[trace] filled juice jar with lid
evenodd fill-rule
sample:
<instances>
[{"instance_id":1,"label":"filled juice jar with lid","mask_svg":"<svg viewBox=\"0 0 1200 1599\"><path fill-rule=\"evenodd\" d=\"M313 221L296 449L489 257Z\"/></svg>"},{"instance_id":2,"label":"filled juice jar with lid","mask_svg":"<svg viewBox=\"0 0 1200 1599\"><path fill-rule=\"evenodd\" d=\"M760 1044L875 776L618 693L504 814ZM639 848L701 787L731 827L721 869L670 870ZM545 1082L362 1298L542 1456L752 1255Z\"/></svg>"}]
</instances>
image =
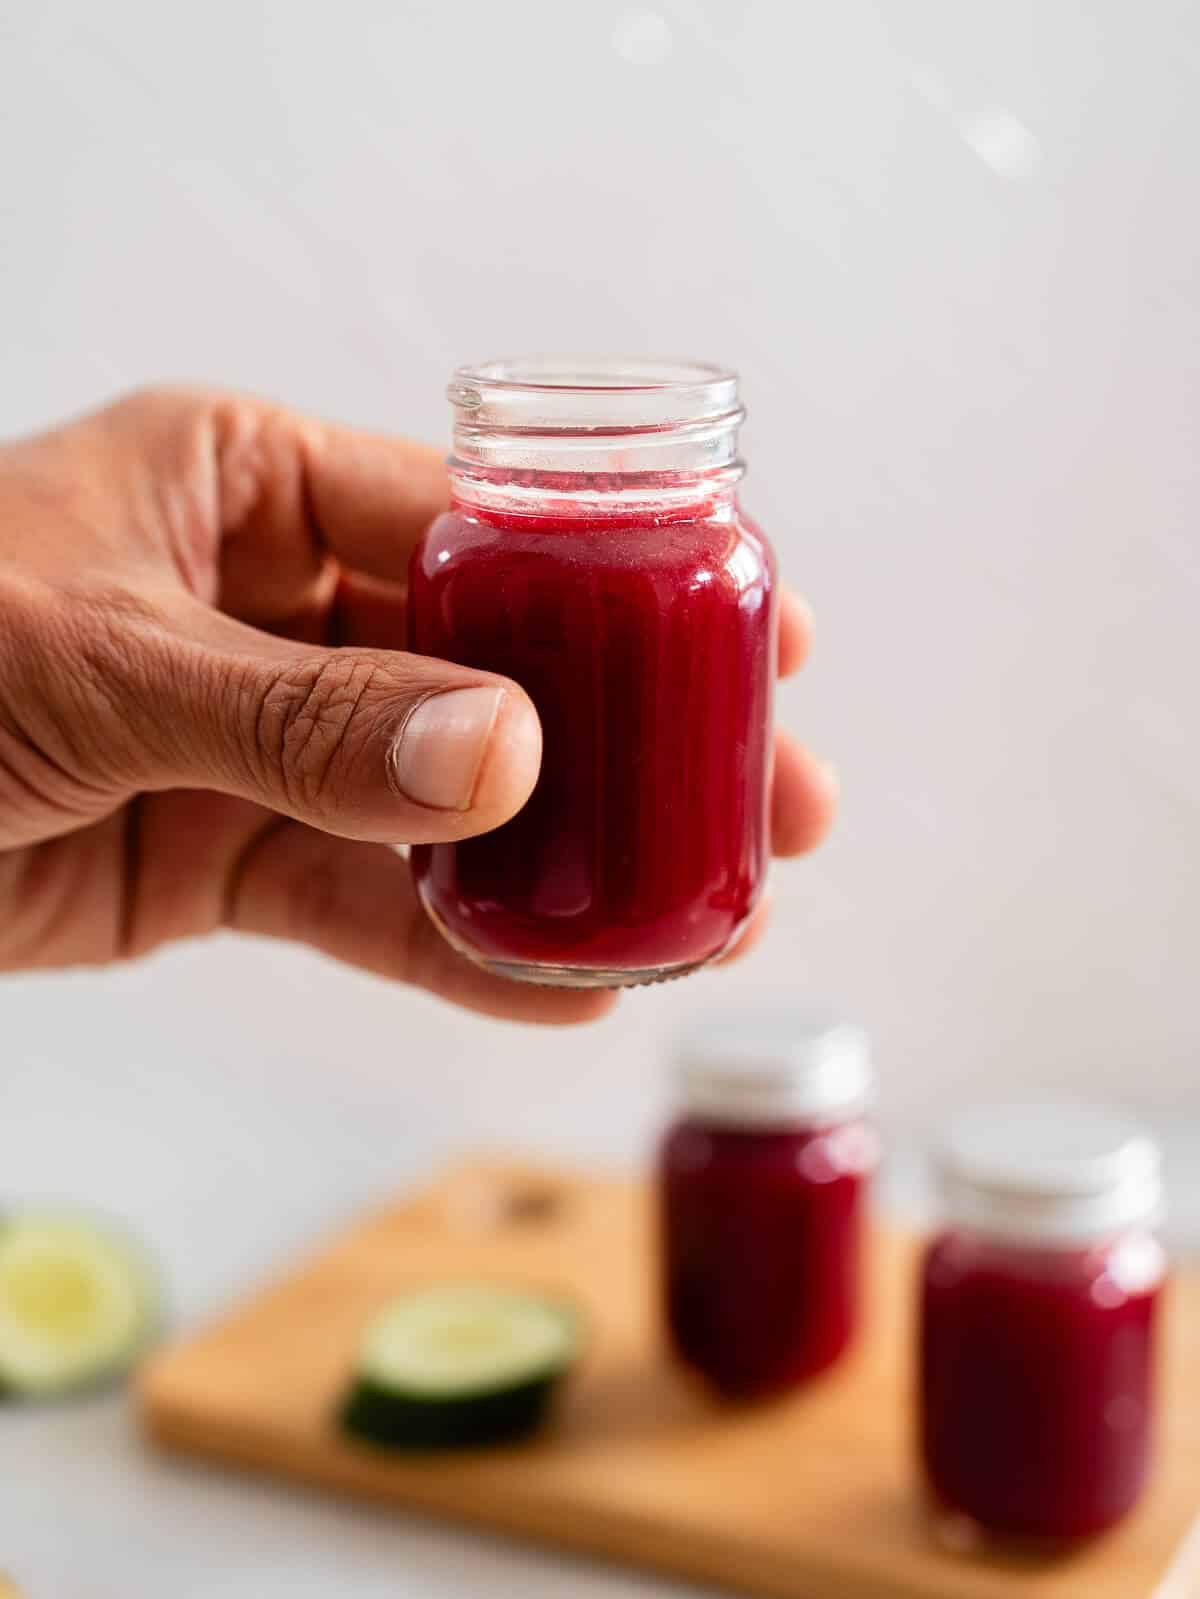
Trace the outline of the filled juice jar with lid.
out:
<instances>
[{"instance_id":1,"label":"filled juice jar with lid","mask_svg":"<svg viewBox=\"0 0 1200 1599\"><path fill-rule=\"evenodd\" d=\"M868 1180L876 1162L877 1141L865 1117L873 1079L865 1034L850 1024L760 1018L708 1026L683 1043L677 1062L678 1114L661 1143L658 1171L661 1295L672 1344L678 1356L729 1397L752 1398L783 1390L829 1367L849 1345L859 1320L862 1253Z\"/></svg>"},{"instance_id":2,"label":"filled juice jar with lid","mask_svg":"<svg viewBox=\"0 0 1200 1599\"><path fill-rule=\"evenodd\" d=\"M938 1156L938 1177L947 1223L926 1249L921 1283L919 1370L920 1445L926 1479L948 1535L1068 1543L1103 1531L1132 1509L1147 1479L1153 1455L1155 1337L1167 1260L1153 1229L1161 1213L1159 1158L1155 1145L1123 1117L1070 1105L1002 1108L973 1114L955 1125Z\"/></svg>"},{"instance_id":3,"label":"filled juice jar with lid","mask_svg":"<svg viewBox=\"0 0 1200 1599\"><path fill-rule=\"evenodd\" d=\"M454 414L451 509L436 520L413 557L409 595L412 649L509 676L529 693L541 720L544 750L536 788L519 815L485 836L413 849L413 867L423 904L446 938L468 958L503 976L574 988L624 986L684 975L709 963L734 943L763 890L768 854L768 788L777 609L775 563L766 538L738 506L737 432L743 415L733 374L698 363L538 358L461 368L449 387Z\"/></svg>"}]
</instances>

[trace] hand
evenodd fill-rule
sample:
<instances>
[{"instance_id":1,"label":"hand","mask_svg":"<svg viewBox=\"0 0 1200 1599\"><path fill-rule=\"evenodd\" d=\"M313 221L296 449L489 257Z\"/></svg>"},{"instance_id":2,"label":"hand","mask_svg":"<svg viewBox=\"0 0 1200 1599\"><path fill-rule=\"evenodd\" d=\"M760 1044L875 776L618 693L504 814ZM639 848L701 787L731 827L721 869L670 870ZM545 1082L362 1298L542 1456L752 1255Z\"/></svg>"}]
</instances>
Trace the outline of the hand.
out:
<instances>
[{"instance_id":1,"label":"hand","mask_svg":"<svg viewBox=\"0 0 1200 1599\"><path fill-rule=\"evenodd\" d=\"M541 752L538 719L522 689L506 679L405 653L404 584L411 547L449 497L441 455L423 446L325 425L252 399L199 391L143 392L53 433L0 449L0 969L110 962L223 927L301 940L335 957L491 1014L556 1023L586 1019L611 1005L611 996L523 987L488 975L453 953L424 916L397 844L453 840L491 829L519 810L535 782ZM833 815L832 776L783 734L774 767L773 834L777 853L794 854L816 843ZM780 669L796 669L807 649L808 616L791 598L784 603Z\"/></svg>"}]
</instances>

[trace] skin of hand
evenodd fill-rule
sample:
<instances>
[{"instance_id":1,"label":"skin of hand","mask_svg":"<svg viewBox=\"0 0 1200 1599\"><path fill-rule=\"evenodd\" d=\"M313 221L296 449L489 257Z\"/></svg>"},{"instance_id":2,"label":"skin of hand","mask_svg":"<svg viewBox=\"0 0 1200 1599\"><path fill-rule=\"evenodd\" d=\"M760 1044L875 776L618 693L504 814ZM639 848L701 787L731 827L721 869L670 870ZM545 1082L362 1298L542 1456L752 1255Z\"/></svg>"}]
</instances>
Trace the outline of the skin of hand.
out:
<instances>
[{"instance_id":1,"label":"skin of hand","mask_svg":"<svg viewBox=\"0 0 1200 1599\"><path fill-rule=\"evenodd\" d=\"M223 927L303 941L332 956L489 1014L529 1021L574 1022L602 1014L612 995L533 988L491 977L451 951L422 913L400 844L457 840L498 826L524 804L538 775L541 731L531 702L513 681L405 652L405 580L412 547L449 498L444 458L429 447L321 423L256 399L216 392L166 389L141 392L47 434L0 447L0 971L114 962ZM783 733L775 751L771 830L778 855L810 849L828 828L836 797L832 771ZM796 670L808 649L809 615L798 599L784 596L779 669Z\"/></svg>"}]
</instances>

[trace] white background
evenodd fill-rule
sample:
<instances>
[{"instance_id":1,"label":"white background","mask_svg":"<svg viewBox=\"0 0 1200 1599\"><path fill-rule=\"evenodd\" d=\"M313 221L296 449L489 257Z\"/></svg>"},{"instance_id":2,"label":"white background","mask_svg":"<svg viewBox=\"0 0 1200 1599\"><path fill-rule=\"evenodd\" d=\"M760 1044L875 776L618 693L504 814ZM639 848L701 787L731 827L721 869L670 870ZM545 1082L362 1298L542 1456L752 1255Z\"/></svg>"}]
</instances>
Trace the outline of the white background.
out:
<instances>
[{"instance_id":1,"label":"white background","mask_svg":"<svg viewBox=\"0 0 1200 1599\"><path fill-rule=\"evenodd\" d=\"M463 1144L493 1141L628 1160L645 1148L659 1117L662 1051L684 1017L783 1000L849 1010L873 1029L893 1147L915 1148L953 1104L1031 1090L1100 1096L1135 1105L1182 1141L1197 1121L1200 778L1195 709L1200 670L1200 205L1200 16L1186 0L848 0L836 5L655 0L643 11L606 3L209 0L202 5L4 0L0 7L0 436L30 430L146 380L186 377L256 389L329 416L444 439L446 373L458 360L560 346L659 351L725 360L741 370L750 411L746 497L819 614L815 661L781 702L785 720L839 765L846 795L837 833L815 858L777 871L774 933L739 970L627 998L611 1021L570 1036L483 1023L281 948L222 940L113 974L9 979L0 986L0 1179L5 1193L68 1195L136 1218L167 1255L184 1317L217 1305L277 1257ZM41 1595L514 1592L640 1594L645 1586L145 1464L117 1405L0 1420L0 1549Z\"/></svg>"}]
</instances>

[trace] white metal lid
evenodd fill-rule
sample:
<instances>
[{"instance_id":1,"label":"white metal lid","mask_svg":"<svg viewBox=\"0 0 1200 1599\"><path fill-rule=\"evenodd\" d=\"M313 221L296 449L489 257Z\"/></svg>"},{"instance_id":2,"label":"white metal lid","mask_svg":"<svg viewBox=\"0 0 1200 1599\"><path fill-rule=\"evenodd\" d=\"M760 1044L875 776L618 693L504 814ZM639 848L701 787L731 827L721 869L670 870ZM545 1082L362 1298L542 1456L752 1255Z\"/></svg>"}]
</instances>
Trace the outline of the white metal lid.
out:
<instances>
[{"instance_id":1,"label":"white metal lid","mask_svg":"<svg viewBox=\"0 0 1200 1599\"><path fill-rule=\"evenodd\" d=\"M713 1021L685 1036L676 1054L676 1074L684 1110L704 1120L730 1126L780 1126L848 1117L861 1111L872 1098L873 1078L867 1034L857 1026L847 1022L801 1016L773 1015Z\"/></svg>"},{"instance_id":2,"label":"white metal lid","mask_svg":"<svg viewBox=\"0 0 1200 1599\"><path fill-rule=\"evenodd\" d=\"M1086 1243L1159 1218L1163 1209L1159 1148L1135 1122L1105 1109L1070 1103L1027 1103L977 1109L955 1121L936 1155L936 1175L950 1224L1001 1237L1033 1243Z\"/></svg>"}]
</instances>

